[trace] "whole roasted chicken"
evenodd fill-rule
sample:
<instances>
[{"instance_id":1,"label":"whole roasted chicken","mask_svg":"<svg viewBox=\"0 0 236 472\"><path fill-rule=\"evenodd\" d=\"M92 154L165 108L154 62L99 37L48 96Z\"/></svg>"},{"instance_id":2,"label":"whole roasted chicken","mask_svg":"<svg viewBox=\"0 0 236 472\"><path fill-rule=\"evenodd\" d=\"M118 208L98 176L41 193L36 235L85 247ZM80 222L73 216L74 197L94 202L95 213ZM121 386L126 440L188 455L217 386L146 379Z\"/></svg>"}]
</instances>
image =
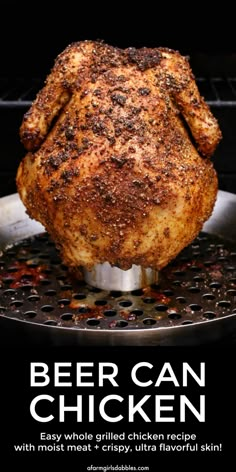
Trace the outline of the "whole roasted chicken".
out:
<instances>
[{"instance_id":1,"label":"whole roasted chicken","mask_svg":"<svg viewBox=\"0 0 236 472\"><path fill-rule=\"evenodd\" d=\"M200 95L187 59L176 51L164 48L120 49L107 45L102 42L84 41L69 45L57 58L51 72L28 112L24 116L20 131L21 140L28 152L19 167L17 175L18 190L30 216L43 224L60 250L63 261L69 266L83 266L88 269L99 263L106 262L125 270L134 264L159 270L169 263L180 251L194 239L213 210L217 191L217 176L210 159L221 137L220 129L208 106Z\"/></svg>"}]
</instances>

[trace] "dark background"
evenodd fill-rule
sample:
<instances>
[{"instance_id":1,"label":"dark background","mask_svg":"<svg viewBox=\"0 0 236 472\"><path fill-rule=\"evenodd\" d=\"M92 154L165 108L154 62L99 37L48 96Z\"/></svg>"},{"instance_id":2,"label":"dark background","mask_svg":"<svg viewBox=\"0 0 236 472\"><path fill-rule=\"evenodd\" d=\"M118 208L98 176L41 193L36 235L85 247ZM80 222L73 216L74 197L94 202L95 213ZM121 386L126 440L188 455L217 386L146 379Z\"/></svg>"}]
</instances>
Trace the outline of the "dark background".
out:
<instances>
[{"instance_id":1,"label":"dark background","mask_svg":"<svg viewBox=\"0 0 236 472\"><path fill-rule=\"evenodd\" d=\"M219 175L220 189L236 193L236 163L235 159L236 139L234 131L236 115L236 91L227 89L229 77L234 79L236 75L236 46L234 16L227 1L217 7L212 5L212 9L206 13L204 2L200 2L190 7L161 3L145 2L140 4L129 2L110 3L104 2L73 2L69 0L59 4L55 2L36 2L2 1L0 9L0 136L0 197L15 192L15 176L18 165L25 152L19 140L19 128L22 118L50 70L57 55L71 42L88 39L101 39L115 46L122 47L157 47L162 46L179 50L184 55L188 55L194 73L197 78L220 78L221 96L217 98L206 86L201 92L210 103L214 115L218 118L223 134L223 139L214 156L214 163ZM30 88L34 86L30 93L20 103L18 94Z\"/></svg>"}]
</instances>

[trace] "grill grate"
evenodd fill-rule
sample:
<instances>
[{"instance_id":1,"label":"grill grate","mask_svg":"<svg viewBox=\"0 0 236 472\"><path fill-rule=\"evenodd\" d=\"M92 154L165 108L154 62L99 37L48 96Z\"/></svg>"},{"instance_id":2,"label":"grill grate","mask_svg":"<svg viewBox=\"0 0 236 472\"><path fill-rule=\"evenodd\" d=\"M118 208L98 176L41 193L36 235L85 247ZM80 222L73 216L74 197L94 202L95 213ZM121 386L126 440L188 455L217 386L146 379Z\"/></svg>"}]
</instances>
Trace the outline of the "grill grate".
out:
<instances>
[{"instance_id":1,"label":"grill grate","mask_svg":"<svg viewBox=\"0 0 236 472\"><path fill-rule=\"evenodd\" d=\"M232 78L222 78L216 77L218 78L197 78L197 84L201 95L205 98L207 103L211 106L225 106L230 107L236 105L236 78L230 77Z\"/></svg>"},{"instance_id":2,"label":"grill grate","mask_svg":"<svg viewBox=\"0 0 236 472\"><path fill-rule=\"evenodd\" d=\"M161 272L159 284L131 292L107 291L92 287L86 284L80 275L79 279L72 275L62 263L57 250L47 234L43 233L32 238L28 238L6 250L0 258L0 316L22 320L32 323L71 328L103 330L154 328L178 326L203 322L217 318L221 318L236 312L236 248L216 237L203 233L189 246L168 266Z\"/></svg>"},{"instance_id":3,"label":"grill grate","mask_svg":"<svg viewBox=\"0 0 236 472\"><path fill-rule=\"evenodd\" d=\"M27 80L23 78L10 79L6 78L0 78L0 107L29 107L34 99L37 93L43 86L43 81L37 78L31 80Z\"/></svg>"},{"instance_id":4,"label":"grill grate","mask_svg":"<svg viewBox=\"0 0 236 472\"><path fill-rule=\"evenodd\" d=\"M43 81L37 78L30 80L22 78L12 79L4 78L0 78L0 107L29 107L34 99L37 93L43 87ZM232 106L236 106L236 78L234 77L225 78L221 77L216 77L210 78L200 77L196 79L201 94L209 105L230 107Z\"/></svg>"}]
</instances>

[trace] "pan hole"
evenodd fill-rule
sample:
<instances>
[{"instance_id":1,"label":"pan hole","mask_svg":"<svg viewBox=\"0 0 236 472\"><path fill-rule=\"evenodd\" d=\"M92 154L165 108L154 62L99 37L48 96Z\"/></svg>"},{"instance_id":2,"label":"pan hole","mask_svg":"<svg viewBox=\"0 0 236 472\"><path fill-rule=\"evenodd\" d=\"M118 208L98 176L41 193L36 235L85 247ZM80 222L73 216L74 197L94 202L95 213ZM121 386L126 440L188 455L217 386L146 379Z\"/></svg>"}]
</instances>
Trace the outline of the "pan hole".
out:
<instances>
[{"instance_id":1,"label":"pan hole","mask_svg":"<svg viewBox=\"0 0 236 472\"><path fill-rule=\"evenodd\" d=\"M131 291L131 294L134 296L142 296L143 294L143 290L142 289L139 289Z\"/></svg>"},{"instance_id":2,"label":"pan hole","mask_svg":"<svg viewBox=\"0 0 236 472\"><path fill-rule=\"evenodd\" d=\"M78 311L78 312L83 314L88 313L91 311L90 308L85 306L86 307L80 307Z\"/></svg>"},{"instance_id":3,"label":"pan hole","mask_svg":"<svg viewBox=\"0 0 236 472\"><path fill-rule=\"evenodd\" d=\"M65 281L67 277L66 275L61 274L57 276L56 279L60 281Z\"/></svg>"},{"instance_id":4,"label":"pan hole","mask_svg":"<svg viewBox=\"0 0 236 472\"><path fill-rule=\"evenodd\" d=\"M170 317L170 320L178 320L183 317L179 314L181 313L172 312L174 313L170 313L168 316L169 319Z\"/></svg>"},{"instance_id":5,"label":"pan hole","mask_svg":"<svg viewBox=\"0 0 236 472\"><path fill-rule=\"evenodd\" d=\"M209 253L214 253L215 251L215 245L214 247L210 247L206 248L206 252Z\"/></svg>"},{"instance_id":6,"label":"pan hole","mask_svg":"<svg viewBox=\"0 0 236 472\"><path fill-rule=\"evenodd\" d=\"M213 259L212 261L209 260L204 262L205 267L209 267L214 264L214 263Z\"/></svg>"},{"instance_id":7,"label":"pan hole","mask_svg":"<svg viewBox=\"0 0 236 472\"><path fill-rule=\"evenodd\" d=\"M69 321L72 320L73 316L73 314L71 313L65 313L63 314L62 314L60 318L65 321Z\"/></svg>"},{"instance_id":8,"label":"pan hole","mask_svg":"<svg viewBox=\"0 0 236 472\"><path fill-rule=\"evenodd\" d=\"M199 305L197 304L190 304L189 307L191 310L192 311L199 311L203 308Z\"/></svg>"},{"instance_id":9,"label":"pan hole","mask_svg":"<svg viewBox=\"0 0 236 472\"><path fill-rule=\"evenodd\" d=\"M171 312L168 316L169 319L173 320L177 320L181 318L182 317L179 313L173 312L172 314Z\"/></svg>"},{"instance_id":10,"label":"pan hole","mask_svg":"<svg viewBox=\"0 0 236 472\"><path fill-rule=\"evenodd\" d=\"M52 282L48 279L43 279L39 282L43 285L48 285Z\"/></svg>"},{"instance_id":11,"label":"pan hole","mask_svg":"<svg viewBox=\"0 0 236 472\"><path fill-rule=\"evenodd\" d=\"M119 304L120 306L124 307L128 307L132 306L132 302L129 300L122 300L124 301L120 301Z\"/></svg>"},{"instance_id":12,"label":"pan hole","mask_svg":"<svg viewBox=\"0 0 236 472\"><path fill-rule=\"evenodd\" d=\"M26 274L22 274L21 279L22 280L26 280L30 281L33 279L33 275L31 274L30 274L24 273Z\"/></svg>"},{"instance_id":13,"label":"pan hole","mask_svg":"<svg viewBox=\"0 0 236 472\"><path fill-rule=\"evenodd\" d=\"M45 325L56 326L59 324L54 320L48 320L44 322Z\"/></svg>"},{"instance_id":14,"label":"pan hole","mask_svg":"<svg viewBox=\"0 0 236 472\"><path fill-rule=\"evenodd\" d=\"M23 305L23 301L19 300L14 300L16 301L12 301L10 304L10 306L12 306L19 307Z\"/></svg>"},{"instance_id":15,"label":"pan hole","mask_svg":"<svg viewBox=\"0 0 236 472\"><path fill-rule=\"evenodd\" d=\"M49 257L49 254L39 254L39 256L38 256L41 260L45 260L49 259L50 255Z\"/></svg>"},{"instance_id":16,"label":"pan hole","mask_svg":"<svg viewBox=\"0 0 236 472\"><path fill-rule=\"evenodd\" d=\"M232 289L231 289L227 291L227 295L232 296L236 296L236 290Z\"/></svg>"},{"instance_id":17,"label":"pan hole","mask_svg":"<svg viewBox=\"0 0 236 472\"><path fill-rule=\"evenodd\" d=\"M186 275L186 271L177 270L173 272L174 275L178 277L180 277L178 276L182 277Z\"/></svg>"},{"instance_id":18,"label":"pan hole","mask_svg":"<svg viewBox=\"0 0 236 472\"><path fill-rule=\"evenodd\" d=\"M28 284L24 284L20 287L22 291L28 291L32 289L34 287L32 286L34 285L30 284L26 283Z\"/></svg>"},{"instance_id":19,"label":"pan hole","mask_svg":"<svg viewBox=\"0 0 236 472\"><path fill-rule=\"evenodd\" d=\"M57 292L55 290L51 289L49 290L47 290L44 294L44 295L49 296L55 296Z\"/></svg>"},{"instance_id":20,"label":"pan hole","mask_svg":"<svg viewBox=\"0 0 236 472\"><path fill-rule=\"evenodd\" d=\"M22 315L26 318L31 318L29 319L36 317L37 315L37 313L33 311L28 311L26 312Z\"/></svg>"},{"instance_id":21,"label":"pan hole","mask_svg":"<svg viewBox=\"0 0 236 472\"><path fill-rule=\"evenodd\" d=\"M30 252L32 253L30 254L39 254L40 253L40 249L38 248L32 248Z\"/></svg>"},{"instance_id":22,"label":"pan hole","mask_svg":"<svg viewBox=\"0 0 236 472\"><path fill-rule=\"evenodd\" d=\"M87 325L92 326L96 326L100 324L100 320L93 318L88 320L87 321Z\"/></svg>"},{"instance_id":23,"label":"pan hole","mask_svg":"<svg viewBox=\"0 0 236 472\"><path fill-rule=\"evenodd\" d=\"M198 266L194 265L190 266L192 267L189 267L190 270L194 272L201 272L202 270L202 268Z\"/></svg>"},{"instance_id":24,"label":"pan hole","mask_svg":"<svg viewBox=\"0 0 236 472\"><path fill-rule=\"evenodd\" d=\"M189 325L193 323L194 322L190 320L186 320L182 322L181 325Z\"/></svg>"},{"instance_id":25,"label":"pan hole","mask_svg":"<svg viewBox=\"0 0 236 472\"><path fill-rule=\"evenodd\" d=\"M7 255L11 257L15 257L16 256L16 252L12 250L8 250L7 253Z\"/></svg>"},{"instance_id":26,"label":"pan hole","mask_svg":"<svg viewBox=\"0 0 236 472\"><path fill-rule=\"evenodd\" d=\"M213 312L207 311L209 312L205 312L203 315L203 317L210 320L210 319L214 319L216 316L217 315Z\"/></svg>"},{"instance_id":27,"label":"pan hole","mask_svg":"<svg viewBox=\"0 0 236 472\"><path fill-rule=\"evenodd\" d=\"M203 282L204 281L204 277L200 276L194 276L193 279L195 282Z\"/></svg>"},{"instance_id":28,"label":"pan hole","mask_svg":"<svg viewBox=\"0 0 236 472\"><path fill-rule=\"evenodd\" d=\"M160 311L162 312L167 310L168 308L168 306L163 304L159 304L155 306L155 310Z\"/></svg>"},{"instance_id":29,"label":"pan hole","mask_svg":"<svg viewBox=\"0 0 236 472\"><path fill-rule=\"evenodd\" d=\"M185 263L190 261L190 258L188 256L184 255L180 257L180 260L184 262L185 262Z\"/></svg>"},{"instance_id":30,"label":"pan hole","mask_svg":"<svg viewBox=\"0 0 236 472\"><path fill-rule=\"evenodd\" d=\"M30 242L27 240L25 240L21 242L21 246L24 247L28 247L29 249L30 245Z\"/></svg>"},{"instance_id":31,"label":"pan hole","mask_svg":"<svg viewBox=\"0 0 236 472\"><path fill-rule=\"evenodd\" d=\"M143 324L148 325L154 325L156 322L157 321L152 318L147 318L143 320Z\"/></svg>"},{"instance_id":32,"label":"pan hole","mask_svg":"<svg viewBox=\"0 0 236 472\"><path fill-rule=\"evenodd\" d=\"M168 290L163 290L163 294L168 297L170 297L174 295L174 292L172 290L166 289Z\"/></svg>"},{"instance_id":33,"label":"pan hole","mask_svg":"<svg viewBox=\"0 0 236 472\"><path fill-rule=\"evenodd\" d=\"M138 309L136 309L130 312L131 315L135 315L137 317L143 315L143 311Z\"/></svg>"},{"instance_id":34,"label":"pan hole","mask_svg":"<svg viewBox=\"0 0 236 472\"><path fill-rule=\"evenodd\" d=\"M197 237L196 240L197 241L208 241L208 237L205 235L201 235Z\"/></svg>"},{"instance_id":35,"label":"pan hole","mask_svg":"<svg viewBox=\"0 0 236 472\"><path fill-rule=\"evenodd\" d=\"M223 300L218 302L218 306L226 308L229 308L231 306L231 302L226 300Z\"/></svg>"},{"instance_id":36,"label":"pan hole","mask_svg":"<svg viewBox=\"0 0 236 472\"><path fill-rule=\"evenodd\" d=\"M86 294L81 292L82 293L78 293L74 295L73 294L73 298L77 300L81 300L86 298Z\"/></svg>"},{"instance_id":37,"label":"pan hole","mask_svg":"<svg viewBox=\"0 0 236 472\"><path fill-rule=\"evenodd\" d=\"M41 298L37 295L32 295L27 298L27 299L32 302L36 302Z\"/></svg>"},{"instance_id":38,"label":"pan hole","mask_svg":"<svg viewBox=\"0 0 236 472\"><path fill-rule=\"evenodd\" d=\"M215 288L218 289L222 287L222 284L219 282L215 281L209 284L210 289L211 288ZM235 280L236 282L236 279Z\"/></svg>"},{"instance_id":39,"label":"pan hole","mask_svg":"<svg viewBox=\"0 0 236 472\"><path fill-rule=\"evenodd\" d=\"M214 300L216 298L214 294L210 293L206 293L208 294L204 294L203 297L204 300ZM236 291L235 292L236 294Z\"/></svg>"},{"instance_id":40,"label":"pan hole","mask_svg":"<svg viewBox=\"0 0 236 472\"><path fill-rule=\"evenodd\" d=\"M13 289L8 289L4 291L3 294L3 295L8 296L12 296L16 294L17 292Z\"/></svg>"},{"instance_id":41,"label":"pan hole","mask_svg":"<svg viewBox=\"0 0 236 472\"><path fill-rule=\"evenodd\" d=\"M65 299L67 298L58 300L58 304L62 309L65 305L66 306L70 304L70 299Z\"/></svg>"},{"instance_id":42,"label":"pan hole","mask_svg":"<svg viewBox=\"0 0 236 472\"><path fill-rule=\"evenodd\" d=\"M122 295L122 292L120 291L111 291L110 294L111 297L118 298Z\"/></svg>"},{"instance_id":43,"label":"pan hole","mask_svg":"<svg viewBox=\"0 0 236 472\"><path fill-rule=\"evenodd\" d=\"M26 267L31 268L37 268L39 264L36 262L32 262L26 265L28 266Z\"/></svg>"},{"instance_id":44,"label":"pan hole","mask_svg":"<svg viewBox=\"0 0 236 472\"><path fill-rule=\"evenodd\" d=\"M174 282L173 280L173 285L177 286L181 286L182 282L179 280L175 280Z\"/></svg>"},{"instance_id":45,"label":"pan hole","mask_svg":"<svg viewBox=\"0 0 236 472\"><path fill-rule=\"evenodd\" d=\"M94 293L100 293L102 290L100 288L96 287L89 287L89 291L93 292Z\"/></svg>"},{"instance_id":46,"label":"pan hole","mask_svg":"<svg viewBox=\"0 0 236 472\"><path fill-rule=\"evenodd\" d=\"M72 285L68 284L63 284L65 285L61 285L60 288L61 291L72 290Z\"/></svg>"},{"instance_id":47,"label":"pan hole","mask_svg":"<svg viewBox=\"0 0 236 472\"><path fill-rule=\"evenodd\" d=\"M186 299L183 297L177 297L176 299L179 303L184 304L186 303Z\"/></svg>"},{"instance_id":48,"label":"pan hole","mask_svg":"<svg viewBox=\"0 0 236 472\"><path fill-rule=\"evenodd\" d=\"M54 310L54 307L51 305L44 305L41 307L41 311L46 312L50 312Z\"/></svg>"},{"instance_id":49,"label":"pan hole","mask_svg":"<svg viewBox=\"0 0 236 472\"><path fill-rule=\"evenodd\" d=\"M147 297L143 299L143 302L147 304L151 304L156 302L156 299L151 297Z\"/></svg>"},{"instance_id":50,"label":"pan hole","mask_svg":"<svg viewBox=\"0 0 236 472\"><path fill-rule=\"evenodd\" d=\"M97 300L95 301L95 305L100 306L108 305L107 304L107 300L100 299L102 300Z\"/></svg>"},{"instance_id":51,"label":"pan hole","mask_svg":"<svg viewBox=\"0 0 236 472\"><path fill-rule=\"evenodd\" d=\"M226 271L230 272L231 271L235 271L236 269L236 267L234 266L228 266L224 268L226 269Z\"/></svg>"},{"instance_id":52,"label":"pan hole","mask_svg":"<svg viewBox=\"0 0 236 472\"><path fill-rule=\"evenodd\" d=\"M2 313L6 311L6 307L2 306L0 306L0 313Z\"/></svg>"},{"instance_id":53,"label":"pan hole","mask_svg":"<svg viewBox=\"0 0 236 472\"><path fill-rule=\"evenodd\" d=\"M10 266L7 270L7 272L12 273L17 272L19 269L19 267L14 267L13 265L11 268Z\"/></svg>"},{"instance_id":54,"label":"pan hole","mask_svg":"<svg viewBox=\"0 0 236 472\"><path fill-rule=\"evenodd\" d=\"M200 292L200 288L195 286L191 286L193 287L189 287L188 290L189 292L194 293L199 293Z\"/></svg>"},{"instance_id":55,"label":"pan hole","mask_svg":"<svg viewBox=\"0 0 236 472\"><path fill-rule=\"evenodd\" d=\"M127 326L128 324L128 322L123 320L119 320L117 321L115 326L121 328L123 328Z\"/></svg>"},{"instance_id":56,"label":"pan hole","mask_svg":"<svg viewBox=\"0 0 236 472\"><path fill-rule=\"evenodd\" d=\"M2 281L6 284L9 285L15 280L11 277L2 277Z\"/></svg>"},{"instance_id":57,"label":"pan hole","mask_svg":"<svg viewBox=\"0 0 236 472\"><path fill-rule=\"evenodd\" d=\"M109 317L115 316L116 315L116 311L114 310L106 310L102 313L106 316Z\"/></svg>"}]
</instances>

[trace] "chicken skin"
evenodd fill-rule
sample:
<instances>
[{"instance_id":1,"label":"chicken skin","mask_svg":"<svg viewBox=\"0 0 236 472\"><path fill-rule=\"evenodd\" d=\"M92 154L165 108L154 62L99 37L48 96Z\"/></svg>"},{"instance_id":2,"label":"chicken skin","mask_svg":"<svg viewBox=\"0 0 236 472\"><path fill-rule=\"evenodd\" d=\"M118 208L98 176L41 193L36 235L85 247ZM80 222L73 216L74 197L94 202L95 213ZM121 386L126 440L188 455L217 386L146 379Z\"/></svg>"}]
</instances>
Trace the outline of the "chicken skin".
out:
<instances>
[{"instance_id":1,"label":"chicken skin","mask_svg":"<svg viewBox=\"0 0 236 472\"><path fill-rule=\"evenodd\" d=\"M89 270L96 264L106 262L125 270L134 264L161 270L187 245L194 239L212 212L218 187L216 172L209 158L213 153L221 138L221 131L208 106L200 95L188 61L176 51L164 48L152 49L144 48L140 49L130 48L123 50L98 42L85 41L71 44L59 55L51 72L28 112L24 116L20 131L21 141L28 152L20 164L17 173L17 185L20 196L30 216L43 224L60 250L64 263L71 267L83 266Z\"/></svg>"}]
</instances>

